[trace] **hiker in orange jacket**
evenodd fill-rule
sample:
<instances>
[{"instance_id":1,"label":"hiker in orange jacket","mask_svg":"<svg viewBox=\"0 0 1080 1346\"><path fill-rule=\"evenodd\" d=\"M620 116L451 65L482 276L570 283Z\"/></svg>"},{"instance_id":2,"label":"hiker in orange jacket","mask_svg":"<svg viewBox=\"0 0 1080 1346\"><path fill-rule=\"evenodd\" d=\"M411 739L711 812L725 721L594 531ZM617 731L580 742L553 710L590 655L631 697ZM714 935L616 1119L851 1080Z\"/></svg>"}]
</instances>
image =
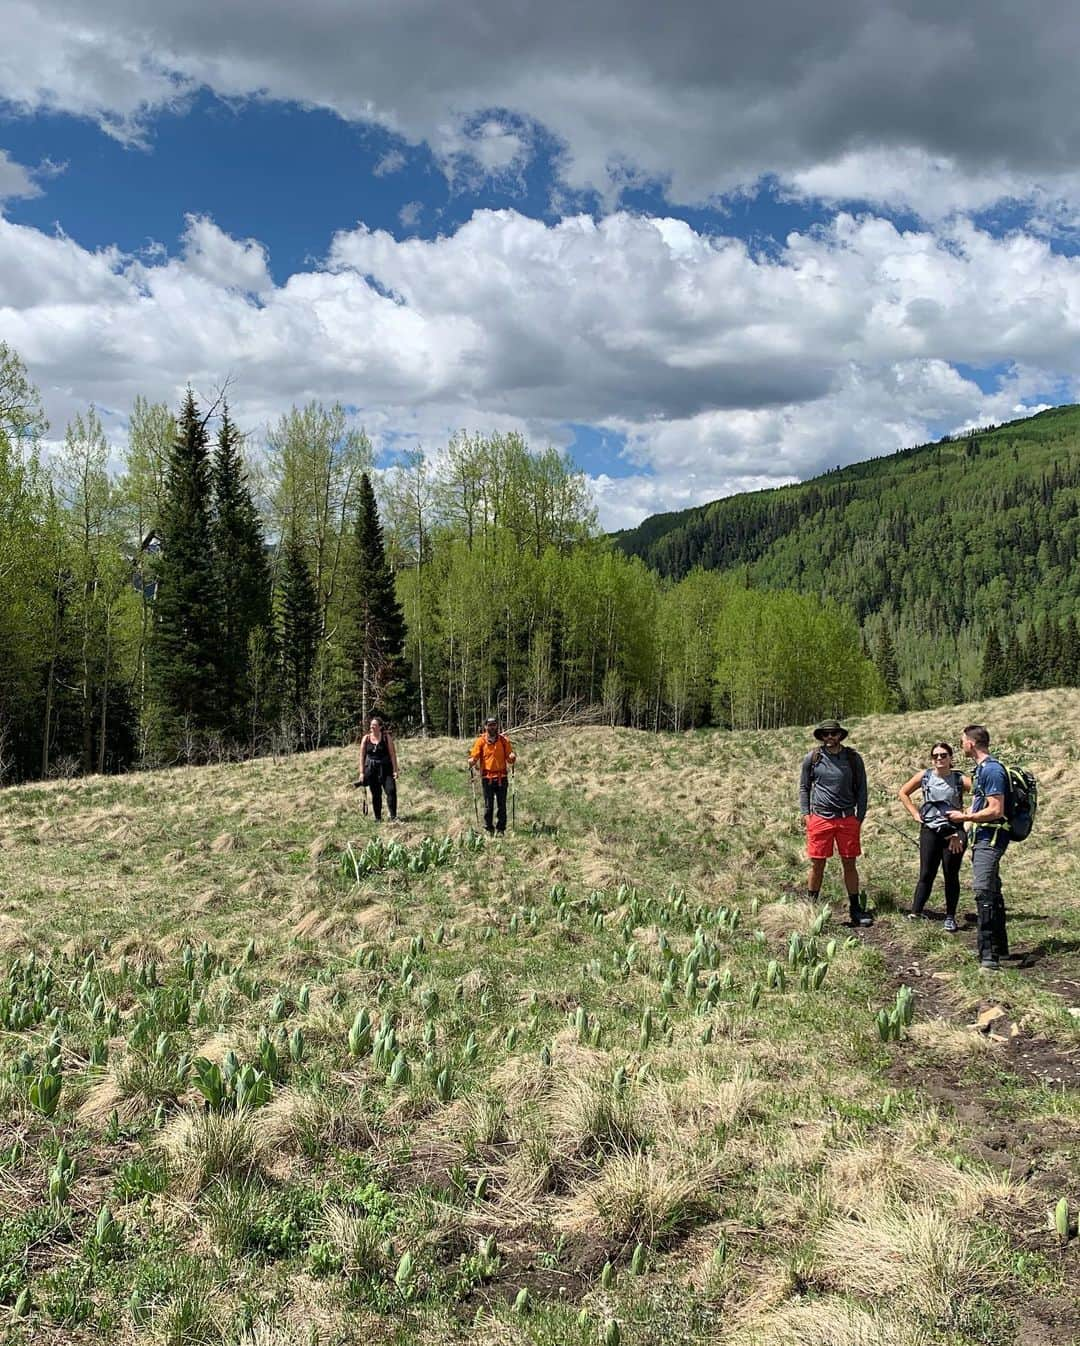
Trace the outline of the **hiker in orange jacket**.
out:
<instances>
[{"instance_id":1,"label":"hiker in orange jacket","mask_svg":"<svg viewBox=\"0 0 1080 1346\"><path fill-rule=\"evenodd\" d=\"M506 807L509 769L517 762L510 739L500 732L498 720L491 715L485 721L485 732L477 737L469 753L469 769L480 771L484 797L484 826L488 833L504 833L506 828Z\"/></svg>"}]
</instances>

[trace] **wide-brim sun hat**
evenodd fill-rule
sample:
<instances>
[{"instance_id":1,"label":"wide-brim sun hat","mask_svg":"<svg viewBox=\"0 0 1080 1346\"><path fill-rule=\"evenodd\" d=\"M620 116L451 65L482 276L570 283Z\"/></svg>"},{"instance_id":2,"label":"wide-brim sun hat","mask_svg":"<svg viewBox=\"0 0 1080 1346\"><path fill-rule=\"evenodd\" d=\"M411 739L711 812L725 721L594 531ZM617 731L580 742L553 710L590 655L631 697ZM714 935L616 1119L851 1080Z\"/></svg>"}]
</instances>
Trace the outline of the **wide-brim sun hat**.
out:
<instances>
[{"instance_id":1,"label":"wide-brim sun hat","mask_svg":"<svg viewBox=\"0 0 1080 1346\"><path fill-rule=\"evenodd\" d=\"M838 733L841 740L848 736L848 730L844 727L835 719L823 720L813 730L814 737L822 742L827 731Z\"/></svg>"}]
</instances>

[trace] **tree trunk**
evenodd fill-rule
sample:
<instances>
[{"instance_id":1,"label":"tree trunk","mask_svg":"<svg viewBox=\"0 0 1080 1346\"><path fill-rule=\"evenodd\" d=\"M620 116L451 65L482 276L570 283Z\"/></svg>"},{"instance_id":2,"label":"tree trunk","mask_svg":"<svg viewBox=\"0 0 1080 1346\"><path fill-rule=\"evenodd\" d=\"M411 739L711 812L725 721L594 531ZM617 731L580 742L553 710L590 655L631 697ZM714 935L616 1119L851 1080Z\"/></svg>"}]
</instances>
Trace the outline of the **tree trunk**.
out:
<instances>
[{"instance_id":1,"label":"tree trunk","mask_svg":"<svg viewBox=\"0 0 1080 1346\"><path fill-rule=\"evenodd\" d=\"M99 774L104 774L106 757L107 715L109 680L109 669L111 654L111 622L107 617L106 628L105 657L102 677L101 700L101 710L99 728L98 761L97 769Z\"/></svg>"}]
</instances>

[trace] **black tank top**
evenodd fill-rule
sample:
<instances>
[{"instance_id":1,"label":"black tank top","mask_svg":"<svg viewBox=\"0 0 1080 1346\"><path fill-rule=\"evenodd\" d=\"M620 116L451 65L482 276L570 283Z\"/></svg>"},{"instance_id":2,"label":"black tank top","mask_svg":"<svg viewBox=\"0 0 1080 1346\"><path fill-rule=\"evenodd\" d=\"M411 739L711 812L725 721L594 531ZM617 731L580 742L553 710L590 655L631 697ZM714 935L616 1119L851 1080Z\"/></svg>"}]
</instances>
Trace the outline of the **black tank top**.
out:
<instances>
[{"instance_id":1,"label":"black tank top","mask_svg":"<svg viewBox=\"0 0 1080 1346\"><path fill-rule=\"evenodd\" d=\"M370 736L365 738L364 747L365 775L369 769L369 763L373 762L377 765L379 777L383 777L391 767L391 761L387 736L384 732L377 744Z\"/></svg>"}]
</instances>

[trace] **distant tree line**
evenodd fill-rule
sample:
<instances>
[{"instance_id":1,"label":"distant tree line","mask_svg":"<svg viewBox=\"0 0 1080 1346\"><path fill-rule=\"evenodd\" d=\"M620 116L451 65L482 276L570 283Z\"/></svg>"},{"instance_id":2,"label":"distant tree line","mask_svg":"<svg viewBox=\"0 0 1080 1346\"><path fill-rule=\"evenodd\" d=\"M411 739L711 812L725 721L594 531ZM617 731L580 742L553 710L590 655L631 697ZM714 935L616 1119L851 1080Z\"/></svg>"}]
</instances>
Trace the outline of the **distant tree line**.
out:
<instances>
[{"instance_id":1,"label":"distant tree line","mask_svg":"<svg viewBox=\"0 0 1080 1346\"><path fill-rule=\"evenodd\" d=\"M704 725L767 726L881 709L890 696L849 611L811 596L749 588L744 579L695 571L677 582L659 576L599 535L584 478L558 450L533 453L518 434L457 435L432 460L414 452L376 473L370 443L340 408L311 404L284 414L253 451L222 400L202 407L190 390L177 411L136 398L119 463L93 408L71 421L61 450L44 461L39 447L46 428L37 394L17 354L0 343L0 779L18 779L306 749L351 740L373 712L402 730L467 735L490 709L515 724L586 706L612 723L653 730Z\"/></svg>"},{"instance_id":2,"label":"distant tree line","mask_svg":"<svg viewBox=\"0 0 1080 1346\"><path fill-rule=\"evenodd\" d=\"M995 624L991 624L987 632L981 667L981 693L987 697L1000 696L1023 690L1043 690L1056 687L1080 685L1080 634L1075 614L1056 622L1045 615L1037 621L1029 623L1023 637L1014 628L1002 639Z\"/></svg>"}]
</instances>

